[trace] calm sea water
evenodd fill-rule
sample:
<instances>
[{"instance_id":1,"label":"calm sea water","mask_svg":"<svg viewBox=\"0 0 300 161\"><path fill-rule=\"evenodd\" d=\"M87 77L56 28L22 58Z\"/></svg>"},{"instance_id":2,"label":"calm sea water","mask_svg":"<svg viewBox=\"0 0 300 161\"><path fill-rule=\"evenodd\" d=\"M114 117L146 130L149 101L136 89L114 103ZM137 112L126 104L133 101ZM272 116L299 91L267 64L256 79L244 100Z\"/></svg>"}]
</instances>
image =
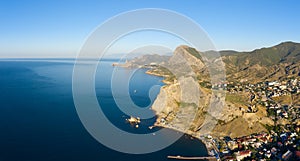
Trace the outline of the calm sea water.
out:
<instances>
[{"instance_id":1,"label":"calm sea water","mask_svg":"<svg viewBox=\"0 0 300 161\"><path fill-rule=\"evenodd\" d=\"M139 155L127 154L121 153L110 149L97 142L85 129L81 123L77 115L72 96L72 76L73 64L71 60L11 60L0 60L0 161L84 161L129 160L135 161L142 160L146 161L161 160L167 160L167 155L198 156L208 155L205 147L199 140L190 138L190 136L185 135L172 145L160 151L148 154ZM111 78L114 68L110 65L116 60L108 60L101 63L96 74L96 90L98 101L106 115L118 128L135 133L150 133L148 126L154 123L155 118L143 121L138 129L137 129L124 121L128 116L121 112L117 107L112 96L111 87ZM126 79L130 79L128 90L131 98L137 105L144 107L150 106L159 91L159 87L152 91L154 98L149 98L149 91L154 85L158 86L162 86L162 78L148 75L144 73L144 69L133 71L133 69L120 69L119 72L124 78L119 80L121 84Z\"/></svg>"}]
</instances>

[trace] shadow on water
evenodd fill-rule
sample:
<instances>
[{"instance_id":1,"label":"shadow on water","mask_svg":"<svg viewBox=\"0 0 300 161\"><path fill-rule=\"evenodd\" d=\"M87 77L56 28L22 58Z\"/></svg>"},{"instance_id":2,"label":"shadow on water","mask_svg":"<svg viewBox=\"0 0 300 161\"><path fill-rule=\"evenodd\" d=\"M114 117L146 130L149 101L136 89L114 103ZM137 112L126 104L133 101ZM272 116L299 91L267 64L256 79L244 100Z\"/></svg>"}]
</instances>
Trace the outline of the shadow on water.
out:
<instances>
[{"instance_id":1,"label":"shadow on water","mask_svg":"<svg viewBox=\"0 0 300 161\"><path fill-rule=\"evenodd\" d=\"M198 156L207 156L206 148L202 142L188 135L184 135L176 142L172 145L160 151L148 154L138 155L124 154L107 148L92 138L82 125L78 117L74 106L71 87L72 69L72 63L64 63L50 62L52 63L30 62L0 61L0 161L16 161L14 160L31 161L61 161L72 160L85 161L128 160L137 161L142 160L146 161L161 160L168 160L167 155ZM114 106L108 91L104 90L107 87L95 85L99 102L106 113L115 125L121 129L135 133L145 133L149 132L147 127L155 121L155 118L142 122L141 128L137 129L126 123L123 113L118 112L116 108L110 108ZM177 131L169 130L175 133Z\"/></svg>"}]
</instances>

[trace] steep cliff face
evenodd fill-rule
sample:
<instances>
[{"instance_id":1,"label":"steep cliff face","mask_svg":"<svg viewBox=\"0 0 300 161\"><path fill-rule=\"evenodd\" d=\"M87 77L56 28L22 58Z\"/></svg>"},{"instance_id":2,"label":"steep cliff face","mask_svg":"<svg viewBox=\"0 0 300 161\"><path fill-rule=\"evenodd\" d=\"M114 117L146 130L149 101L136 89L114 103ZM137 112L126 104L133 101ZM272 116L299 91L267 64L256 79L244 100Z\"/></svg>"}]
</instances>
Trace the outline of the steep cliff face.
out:
<instances>
[{"instance_id":1,"label":"steep cliff face","mask_svg":"<svg viewBox=\"0 0 300 161\"><path fill-rule=\"evenodd\" d=\"M245 92L241 92L237 94L221 93L216 90L211 89L211 85L226 81L230 82L247 82L251 83L281 79L300 76L300 43L286 42L272 47L259 49L249 52L223 51L218 52L214 51L200 52L193 48L184 45L177 47L172 56L162 57L157 55L141 57L128 62L128 67L139 67L144 64L155 63L157 66L147 71L147 73L164 77L165 86L161 88L160 92L152 107L158 116L157 125L169 127L198 136L202 134L210 132L216 135L228 135L235 137L263 131L266 129L261 125L271 125L275 123L267 116L266 108L258 106L256 113L245 113L249 104L249 93ZM299 104L299 94L294 99L294 104ZM220 67L226 68L226 73Z\"/></svg>"},{"instance_id":2,"label":"steep cliff face","mask_svg":"<svg viewBox=\"0 0 300 161\"><path fill-rule=\"evenodd\" d=\"M234 95L223 92L219 92L210 88L212 84L217 84L224 81L241 82L245 81L253 83L261 81L283 79L289 77L296 77L300 76L300 44L291 42L286 42L273 47L258 49L250 52L220 51L221 57L217 51L200 52L193 48L186 46L181 46L177 47L172 56L162 58L159 56L145 56L128 62L134 67L154 62L159 66L150 69L147 73L164 77L165 86L161 88L160 92L152 107L158 116L157 125L173 128L184 132L193 133L197 135L209 132L216 135L229 135L234 137L262 131L265 130L262 124L274 124L267 115L266 108L258 107L258 112L251 114L245 113L248 103L247 99L249 93L241 93ZM226 74L220 67L224 67L225 63ZM226 80L223 76L226 75Z\"/></svg>"},{"instance_id":3,"label":"steep cliff face","mask_svg":"<svg viewBox=\"0 0 300 161\"><path fill-rule=\"evenodd\" d=\"M201 66L204 67L203 63L192 55L187 52L188 46L179 46L175 51L173 56L169 60L169 61L162 65L164 69L168 70L169 74L173 75L173 81L162 88L157 98L152 107L156 112L158 116L157 124L163 124L181 131L186 131L189 127L194 118L194 116L197 112L200 105L200 101L201 90L197 79L193 69L192 70L191 64L200 68ZM155 72L159 73L162 71L158 70Z\"/></svg>"},{"instance_id":4,"label":"steep cliff face","mask_svg":"<svg viewBox=\"0 0 300 161\"><path fill-rule=\"evenodd\" d=\"M237 103L225 102L225 98L223 94L219 95L211 90L203 87L199 85L201 77L208 72L207 67L204 62L205 60L197 50L187 46L180 46L176 48L173 56L162 66L170 72L168 74L164 73L164 76L171 74L173 75L173 80L163 87L162 87L160 92L152 107L153 110L155 110L158 117L157 121L157 125L176 129L185 132L199 136L199 134L208 133L219 135L227 135L236 136L245 135L251 132L258 132L265 129L259 123L264 119L257 119L260 118L265 118L265 116L259 116L246 117L240 107L245 106ZM159 69L154 71L155 75L160 75L161 71ZM242 124L246 123L248 130L242 130L245 125ZM223 128L223 132L219 130ZM256 119L250 119L252 118L258 118Z\"/></svg>"},{"instance_id":5,"label":"steep cliff face","mask_svg":"<svg viewBox=\"0 0 300 161\"><path fill-rule=\"evenodd\" d=\"M198 80L198 75L197 71L205 71L205 66L200 58L200 54L195 50L187 46L180 46L176 48L173 56L162 66L166 69L172 74L174 79L173 82L168 84L161 88L161 90L154 103L152 107L156 112L158 116L157 125L165 126L179 130L185 132L191 132L196 130L203 123L205 115L204 116L203 111L209 102L208 93L203 90L200 86ZM194 53L190 55L189 51L193 51ZM160 71L158 70L155 72L160 73Z\"/></svg>"},{"instance_id":6,"label":"steep cliff face","mask_svg":"<svg viewBox=\"0 0 300 161\"><path fill-rule=\"evenodd\" d=\"M198 83L194 78L190 77L180 77L177 83L172 84L164 86L161 90L159 94L152 107L153 110L155 110L158 116L157 125L167 126L168 127L175 128L183 132L187 132L192 124L195 118L195 116L199 110L199 108L203 102L200 101L201 93Z\"/></svg>"},{"instance_id":7,"label":"steep cliff face","mask_svg":"<svg viewBox=\"0 0 300 161\"><path fill-rule=\"evenodd\" d=\"M160 89L160 92L157 97L155 101L152 106L152 109L158 114L162 117L166 118L167 116L178 110L179 106L178 102L180 101L180 91L179 84L177 83L173 84L164 86Z\"/></svg>"}]
</instances>

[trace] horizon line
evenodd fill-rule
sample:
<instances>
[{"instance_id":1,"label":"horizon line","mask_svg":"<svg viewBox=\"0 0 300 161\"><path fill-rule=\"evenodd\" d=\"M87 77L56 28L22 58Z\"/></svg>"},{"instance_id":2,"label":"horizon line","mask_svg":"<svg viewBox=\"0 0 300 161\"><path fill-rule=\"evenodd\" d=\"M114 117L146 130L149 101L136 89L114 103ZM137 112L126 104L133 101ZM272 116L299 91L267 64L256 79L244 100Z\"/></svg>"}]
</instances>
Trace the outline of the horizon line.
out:
<instances>
[{"instance_id":1,"label":"horizon line","mask_svg":"<svg viewBox=\"0 0 300 161\"><path fill-rule=\"evenodd\" d=\"M298 42L290 40L284 40L286 41L281 41L270 46L264 46L250 50L241 50L229 49L211 50L202 51L205 52L215 51L219 52L226 51L243 52L252 52L260 49L273 47L284 43L291 43L300 44L300 42ZM77 59L77 57L76 56L72 57L68 56L64 57L52 56L54 57L47 56L39 57L31 56L23 57L25 56L15 57L17 56L9 57L1 57L1 53L0 55L0 59ZM107 59L122 58L117 56L124 56L120 53L112 53L107 55L106 54L106 58L105 55L103 58ZM98 58L91 57L89 58L80 58L83 59L100 59ZM178 46L186 45L186 44L182 44ZM187 45L187 46L192 47L188 45ZM199 51L198 49L195 50ZM154 52L153 56L155 54ZM171 52L172 53L175 51ZM201 50L200 52L202 52ZM149 55L148 53L147 55ZM164 55L163 53L162 55Z\"/></svg>"}]
</instances>

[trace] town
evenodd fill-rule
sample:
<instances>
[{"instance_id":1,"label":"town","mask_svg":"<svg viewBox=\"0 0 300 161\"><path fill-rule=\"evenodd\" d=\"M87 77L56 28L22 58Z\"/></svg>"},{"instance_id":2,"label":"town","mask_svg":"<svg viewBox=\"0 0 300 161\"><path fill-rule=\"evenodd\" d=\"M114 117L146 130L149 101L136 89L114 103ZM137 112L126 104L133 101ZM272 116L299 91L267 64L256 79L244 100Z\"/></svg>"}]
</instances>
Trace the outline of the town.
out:
<instances>
[{"instance_id":1,"label":"town","mask_svg":"<svg viewBox=\"0 0 300 161\"><path fill-rule=\"evenodd\" d=\"M300 124L299 120L300 112L299 96L300 90L300 81L294 78L286 79L285 80L260 82L255 84L247 83L238 83L228 82L211 85L208 83L202 83L203 86L217 90L225 90L229 93L248 93L249 100L248 109L244 112L251 113L255 113L257 110L256 105L260 105L266 108L268 115L274 122L274 126L264 125L268 131L241 137L231 138L229 136L221 137L213 137L209 135L201 136L202 140L215 148L207 148L211 149L210 154L214 156L219 160L296 160L300 160Z\"/></svg>"}]
</instances>

